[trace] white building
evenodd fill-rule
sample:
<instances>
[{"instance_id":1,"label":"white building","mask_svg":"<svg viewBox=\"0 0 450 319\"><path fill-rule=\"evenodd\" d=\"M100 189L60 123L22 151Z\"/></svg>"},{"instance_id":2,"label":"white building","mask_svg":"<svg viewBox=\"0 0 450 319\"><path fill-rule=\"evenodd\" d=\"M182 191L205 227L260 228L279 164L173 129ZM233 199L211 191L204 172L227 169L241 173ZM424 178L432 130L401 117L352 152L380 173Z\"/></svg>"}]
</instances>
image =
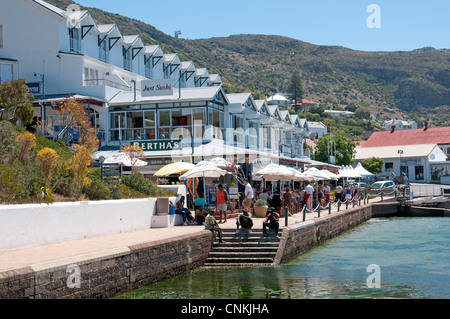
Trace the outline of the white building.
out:
<instances>
[{"instance_id":1,"label":"white building","mask_svg":"<svg viewBox=\"0 0 450 319\"><path fill-rule=\"evenodd\" d=\"M355 113L350 111L346 111L332 110L325 110L325 113L331 117L338 117L349 118L353 118L355 117Z\"/></svg>"},{"instance_id":2,"label":"white building","mask_svg":"<svg viewBox=\"0 0 450 319\"><path fill-rule=\"evenodd\" d=\"M311 133L315 135L313 136L319 138L321 137L326 134L327 134L327 126L321 122L312 122L308 121L308 126Z\"/></svg>"},{"instance_id":3,"label":"white building","mask_svg":"<svg viewBox=\"0 0 450 319\"><path fill-rule=\"evenodd\" d=\"M139 35L123 36L116 24L97 25L89 11L67 12L40 0L0 0L0 81L24 78L35 95L35 121L42 124L42 133L51 138L57 137L63 129L59 120L59 114L52 106L69 96L83 103L88 109L93 124L98 130L101 143L100 151L106 149L116 151L124 144L137 143L147 146L158 140L164 147L175 141L183 147L176 154L171 151L172 158L167 158L167 149L151 149L145 146L145 153L149 161L154 160L162 165L176 157L194 161L201 160L195 150L206 145L222 145L247 154L272 157L292 165L302 165L303 139L310 135L306 121L286 112L280 112L277 105L268 105L267 100L255 101L251 93L225 94L222 88L222 81L219 74L210 74L206 68L196 68L193 61L181 61L178 55L173 53L164 53L159 45L145 45Z\"/></svg>"},{"instance_id":4,"label":"white building","mask_svg":"<svg viewBox=\"0 0 450 319\"><path fill-rule=\"evenodd\" d=\"M395 129L395 130L414 129L418 129L417 122L409 120L407 121L392 119L393 120L385 121L383 123L383 127L387 130L392 130L393 126Z\"/></svg>"},{"instance_id":5,"label":"white building","mask_svg":"<svg viewBox=\"0 0 450 319\"><path fill-rule=\"evenodd\" d=\"M380 147L364 147L355 149L356 153L354 157L356 162L360 162L365 159L373 157L381 158L384 162L383 171L380 175L385 176L393 175L398 176L406 174L411 182L429 183L434 182L441 182L432 177L432 167L446 162L447 157L437 144L421 144L417 145L386 146Z\"/></svg>"},{"instance_id":6,"label":"white building","mask_svg":"<svg viewBox=\"0 0 450 319\"><path fill-rule=\"evenodd\" d=\"M290 102L288 98L282 94L278 93L274 95L273 95L268 98L267 99L268 102L272 102L274 106L275 105L284 107L288 107L290 106Z\"/></svg>"}]
</instances>

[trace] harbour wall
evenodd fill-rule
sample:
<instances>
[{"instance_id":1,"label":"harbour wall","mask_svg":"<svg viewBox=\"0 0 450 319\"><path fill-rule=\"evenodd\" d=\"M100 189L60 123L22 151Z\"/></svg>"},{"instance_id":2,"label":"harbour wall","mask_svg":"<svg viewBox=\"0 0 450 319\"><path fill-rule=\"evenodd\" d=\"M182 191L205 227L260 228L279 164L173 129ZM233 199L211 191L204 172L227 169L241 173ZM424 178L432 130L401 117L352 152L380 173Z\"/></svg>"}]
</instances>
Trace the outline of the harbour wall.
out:
<instances>
[{"instance_id":1,"label":"harbour wall","mask_svg":"<svg viewBox=\"0 0 450 319\"><path fill-rule=\"evenodd\" d=\"M100 298L108 298L185 272L194 269L203 265L212 247L212 235L210 231L203 230L196 233L153 242L143 243L134 246L120 247L114 249L21 268L0 272L0 299L20 299L25 298L38 299L83 298L87 299ZM274 266L279 265L375 217L391 217L399 215L399 208L396 202L371 204L365 206L357 207L283 228L279 248L275 259Z\"/></svg>"}]
</instances>

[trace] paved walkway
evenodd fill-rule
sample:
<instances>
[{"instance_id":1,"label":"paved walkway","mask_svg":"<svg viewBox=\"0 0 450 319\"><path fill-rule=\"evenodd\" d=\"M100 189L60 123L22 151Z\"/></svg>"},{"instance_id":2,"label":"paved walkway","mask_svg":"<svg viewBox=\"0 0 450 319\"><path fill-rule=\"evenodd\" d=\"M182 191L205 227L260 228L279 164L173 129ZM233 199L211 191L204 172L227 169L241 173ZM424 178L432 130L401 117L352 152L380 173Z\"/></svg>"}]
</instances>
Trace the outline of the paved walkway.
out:
<instances>
[{"instance_id":1,"label":"paved walkway","mask_svg":"<svg viewBox=\"0 0 450 319\"><path fill-rule=\"evenodd\" d=\"M191 234L204 230L204 226L194 225L188 226L178 226L170 228L152 228L144 230L79 240L50 244L5 252L0 252L0 271L2 271L45 263L75 257L81 257L85 255L116 250L138 244L146 243L154 241L165 240L184 235ZM303 222L303 215L300 213L288 217L288 226ZM219 225L223 228L236 228L236 218L231 218L226 222ZM262 223L265 218L253 218L254 222L254 228L262 228ZM306 214L306 220L310 220L318 217L317 212ZM285 227L285 217L280 217L280 228ZM334 204L332 207L332 213L337 213L337 208ZM320 212L322 217L328 214L328 210ZM371 203L379 201L379 198L370 201ZM345 205L340 208L345 211ZM349 204L349 208L353 207Z\"/></svg>"}]
</instances>

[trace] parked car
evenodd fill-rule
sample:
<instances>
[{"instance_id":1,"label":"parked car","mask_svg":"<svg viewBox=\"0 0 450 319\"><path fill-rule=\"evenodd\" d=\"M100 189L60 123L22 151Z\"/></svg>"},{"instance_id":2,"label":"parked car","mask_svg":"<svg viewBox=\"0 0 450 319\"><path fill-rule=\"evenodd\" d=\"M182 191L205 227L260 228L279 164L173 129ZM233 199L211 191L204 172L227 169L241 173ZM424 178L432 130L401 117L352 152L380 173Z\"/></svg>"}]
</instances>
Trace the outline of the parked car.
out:
<instances>
[{"instance_id":1,"label":"parked car","mask_svg":"<svg viewBox=\"0 0 450 319\"><path fill-rule=\"evenodd\" d=\"M395 185L394 181L388 180L384 180L386 181L378 181L373 183L370 188L371 191L378 191L387 190L391 190L395 189Z\"/></svg>"}]
</instances>

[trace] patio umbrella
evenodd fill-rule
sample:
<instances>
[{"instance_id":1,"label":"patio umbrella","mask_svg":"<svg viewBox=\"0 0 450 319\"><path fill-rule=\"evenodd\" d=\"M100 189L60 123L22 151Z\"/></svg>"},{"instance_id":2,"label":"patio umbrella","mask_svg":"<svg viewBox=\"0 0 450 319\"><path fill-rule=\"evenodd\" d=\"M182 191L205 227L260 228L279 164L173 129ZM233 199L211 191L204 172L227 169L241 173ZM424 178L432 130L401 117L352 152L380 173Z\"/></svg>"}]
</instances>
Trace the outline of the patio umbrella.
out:
<instances>
[{"instance_id":1,"label":"patio umbrella","mask_svg":"<svg viewBox=\"0 0 450 319\"><path fill-rule=\"evenodd\" d=\"M254 173L254 175L263 177L267 180L275 181L282 180L291 180L296 178L296 173L292 170L285 166L274 164L269 164L258 172Z\"/></svg>"},{"instance_id":2,"label":"patio umbrella","mask_svg":"<svg viewBox=\"0 0 450 319\"><path fill-rule=\"evenodd\" d=\"M172 163L167 165L163 167L154 174L156 176L162 177L166 177L172 175L181 175L187 172L191 169L195 167L193 164L184 162L175 162L177 163Z\"/></svg>"},{"instance_id":3,"label":"patio umbrella","mask_svg":"<svg viewBox=\"0 0 450 319\"><path fill-rule=\"evenodd\" d=\"M197 165L179 177L180 180L185 180L191 178L203 178L203 181L207 177L218 178L227 174L228 172L216 166L209 164L210 165L206 164L202 165ZM204 194L206 194L206 186L204 181L203 183L204 189Z\"/></svg>"},{"instance_id":4,"label":"patio umbrella","mask_svg":"<svg viewBox=\"0 0 450 319\"><path fill-rule=\"evenodd\" d=\"M119 154L109 157L104 160L103 164L120 164L124 166L130 167L137 166L147 166L148 164L147 162L137 159L138 158L132 159L128 154L124 153L119 153Z\"/></svg>"}]
</instances>

